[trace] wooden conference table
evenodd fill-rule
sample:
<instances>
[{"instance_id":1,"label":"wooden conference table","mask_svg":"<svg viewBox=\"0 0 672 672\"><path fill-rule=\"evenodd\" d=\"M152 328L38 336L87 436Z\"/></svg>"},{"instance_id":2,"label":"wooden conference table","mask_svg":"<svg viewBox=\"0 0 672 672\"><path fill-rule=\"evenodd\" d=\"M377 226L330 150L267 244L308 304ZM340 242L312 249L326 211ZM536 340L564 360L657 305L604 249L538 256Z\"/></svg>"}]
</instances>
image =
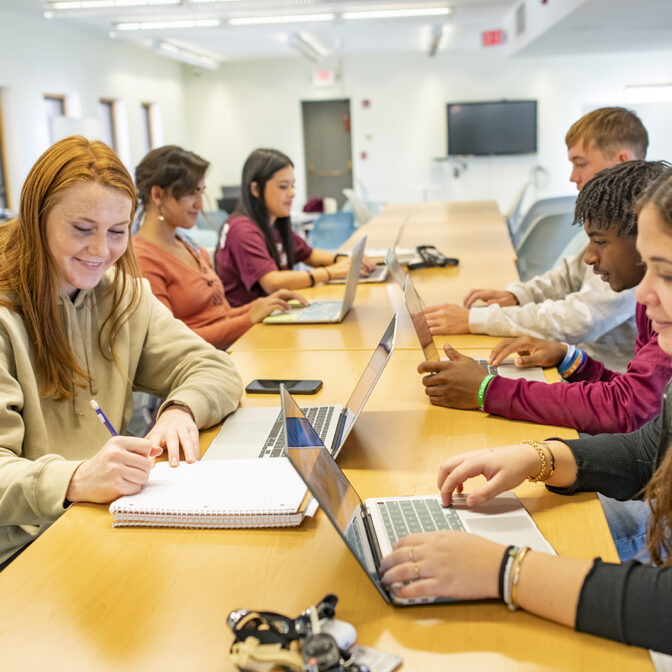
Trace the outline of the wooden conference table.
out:
<instances>
[{"instance_id":1,"label":"wooden conference table","mask_svg":"<svg viewBox=\"0 0 672 672\"><path fill-rule=\"evenodd\" d=\"M383 601L321 512L297 528L260 530L113 529L107 506L75 505L0 575L0 603L4 612L0 628L0 670L231 670L226 656L233 637L225 624L228 613L235 608L274 610L294 616L329 592L338 594L337 616L356 625L359 643L396 653L404 658L403 670L558 670L577 669L652 670L647 652L578 633L519 611L512 613L497 601L394 609ZM449 410L428 405L415 369L420 357L418 346L398 347L338 459L361 497L434 493L438 465L452 454L533 438L576 436L572 430L516 422L472 411ZM266 338L258 332L289 334L289 340L276 339L276 348L233 347L232 356L245 382L260 377L319 377L325 385L315 397L301 399L305 403L345 403L384 328L382 322L372 342L358 343L354 336L344 337L339 349L335 339L298 353L291 327L254 327L247 340ZM525 483L516 492L559 554L583 558L618 559L596 496L588 494L565 498L547 492L542 486ZM412 209L451 213L472 212L467 205L426 204ZM276 395L244 397L243 406L278 404ZM387 209L369 225L372 232L394 218L400 207ZM474 355L485 352L487 341L464 338ZM206 449L217 429L202 432L202 449ZM424 296L432 285L429 271L419 284ZM382 304L390 286L378 287ZM486 204L474 204L474 210L496 210ZM457 256L467 260L467 240ZM440 246L439 235L428 239Z\"/></svg>"}]
</instances>

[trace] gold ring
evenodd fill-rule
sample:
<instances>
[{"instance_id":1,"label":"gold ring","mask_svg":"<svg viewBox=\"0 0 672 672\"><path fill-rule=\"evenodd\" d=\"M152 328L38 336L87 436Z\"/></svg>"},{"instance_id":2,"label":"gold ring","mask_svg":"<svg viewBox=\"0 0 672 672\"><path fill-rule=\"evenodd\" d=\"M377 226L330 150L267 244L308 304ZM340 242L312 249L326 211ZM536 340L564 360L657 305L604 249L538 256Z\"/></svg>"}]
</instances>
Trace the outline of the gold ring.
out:
<instances>
[{"instance_id":1,"label":"gold ring","mask_svg":"<svg viewBox=\"0 0 672 672\"><path fill-rule=\"evenodd\" d=\"M418 564L415 561L413 564L413 568L415 576L415 580L419 580L421 578L420 571Z\"/></svg>"},{"instance_id":2,"label":"gold ring","mask_svg":"<svg viewBox=\"0 0 672 672\"><path fill-rule=\"evenodd\" d=\"M414 553L414 548L412 545L409 549L409 561L411 562L415 562Z\"/></svg>"}]
</instances>

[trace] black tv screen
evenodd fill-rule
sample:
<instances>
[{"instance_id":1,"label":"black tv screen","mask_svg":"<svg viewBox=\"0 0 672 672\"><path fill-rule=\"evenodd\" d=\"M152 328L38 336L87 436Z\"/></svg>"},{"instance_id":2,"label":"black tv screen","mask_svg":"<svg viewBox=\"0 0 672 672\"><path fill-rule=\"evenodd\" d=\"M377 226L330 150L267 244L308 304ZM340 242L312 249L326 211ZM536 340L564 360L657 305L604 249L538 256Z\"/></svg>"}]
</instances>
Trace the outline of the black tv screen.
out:
<instances>
[{"instance_id":1,"label":"black tv screen","mask_svg":"<svg viewBox=\"0 0 672 672\"><path fill-rule=\"evenodd\" d=\"M449 103L447 107L448 155L500 155L533 153L537 152L537 101L531 100L507 101Z\"/></svg>"}]
</instances>

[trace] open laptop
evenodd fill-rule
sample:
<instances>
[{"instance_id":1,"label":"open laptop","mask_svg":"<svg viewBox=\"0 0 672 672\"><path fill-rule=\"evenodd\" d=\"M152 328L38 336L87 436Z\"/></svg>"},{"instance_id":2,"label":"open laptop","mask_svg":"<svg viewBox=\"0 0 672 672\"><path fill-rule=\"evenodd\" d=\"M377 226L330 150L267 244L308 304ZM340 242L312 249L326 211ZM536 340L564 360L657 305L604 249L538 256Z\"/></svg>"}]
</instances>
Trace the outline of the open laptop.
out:
<instances>
[{"instance_id":1,"label":"open laptop","mask_svg":"<svg viewBox=\"0 0 672 672\"><path fill-rule=\"evenodd\" d=\"M278 457L284 455L284 435L281 416L278 407L242 408L226 418L219 432L206 452L204 459L228 459L262 457ZM304 409L322 440L336 456L347 438L392 354L396 338L397 318L396 313L391 320L345 406L337 405L309 406Z\"/></svg>"},{"instance_id":2,"label":"open laptop","mask_svg":"<svg viewBox=\"0 0 672 672\"><path fill-rule=\"evenodd\" d=\"M379 263L376 258L372 258L372 261L376 261L377 267L366 276L360 277L359 282L362 283L380 283L386 281L388 274L388 266L384 263ZM396 250L404 230L405 225L408 220L408 216L407 215L399 226L393 245L391 249ZM329 284L337 284L342 283L346 280L340 278L331 280ZM382 252L382 250L375 250L372 252Z\"/></svg>"},{"instance_id":3,"label":"open laptop","mask_svg":"<svg viewBox=\"0 0 672 672\"><path fill-rule=\"evenodd\" d=\"M403 291L405 287L407 274L404 270L397 256L396 251L393 247L387 250L385 258L385 263L392 277L397 283Z\"/></svg>"},{"instance_id":4,"label":"open laptop","mask_svg":"<svg viewBox=\"0 0 672 672\"><path fill-rule=\"evenodd\" d=\"M415 288L411 278L407 274L405 283L404 296L406 306L427 361L442 361L432 337L429 326L423 311L423 304ZM547 383L542 367L523 368L516 366L511 358L504 360L498 367L487 363L487 359L475 358L476 362L487 370L489 374L493 374L512 379L522 379Z\"/></svg>"},{"instance_id":5,"label":"open laptop","mask_svg":"<svg viewBox=\"0 0 672 672\"><path fill-rule=\"evenodd\" d=\"M320 323L338 323L344 319L353 304L359 279L366 241L366 235L353 248L350 265L346 279L343 297L341 301L313 301L309 306L292 308L289 312L285 313L272 314L263 319L263 323L272 324Z\"/></svg>"},{"instance_id":6,"label":"open laptop","mask_svg":"<svg viewBox=\"0 0 672 672\"><path fill-rule=\"evenodd\" d=\"M373 498L363 502L292 397L283 385L281 392L287 456L341 537L385 601L400 606L452 600L431 597L414 599L401 598L382 584L378 571L381 559L392 551L397 541L411 532L426 532L440 530L463 530L474 533L499 543L530 547L534 550L551 554L556 554L516 496L510 492L503 493L482 505L467 507L465 495L455 495L451 506L444 508L439 495Z\"/></svg>"}]
</instances>

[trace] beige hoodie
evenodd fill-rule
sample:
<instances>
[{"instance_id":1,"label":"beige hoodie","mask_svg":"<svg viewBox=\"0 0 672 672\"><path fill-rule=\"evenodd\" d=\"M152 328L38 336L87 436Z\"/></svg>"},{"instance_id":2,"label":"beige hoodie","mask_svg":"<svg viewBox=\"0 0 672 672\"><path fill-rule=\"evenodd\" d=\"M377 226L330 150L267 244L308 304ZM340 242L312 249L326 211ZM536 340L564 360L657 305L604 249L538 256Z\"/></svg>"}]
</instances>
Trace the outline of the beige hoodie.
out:
<instances>
[{"instance_id":1,"label":"beige hoodie","mask_svg":"<svg viewBox=\"0 0 672 672\"><path fill-rule=\"evenodd\" d=\"M75 398L59 402L39 396L39 382L33 367L32 350L21 315L0 307L0 563L43 531L64 512L64 499L72 475L79 464L96 453L111 436L88 404L94 397L113 425L122 433L131 417L133 404L133 389L151 393L167 400L178 400L188 405L199 428L211 426L236 409L242 393L242 382L230 358L198 337L153 296L146 281L141 281L142 298L138 309L122 327L115 343L115 352L122 366L123 374L114 362L103 357L98 346L98 331L112 307L115 297L104 293L110 287L113 270L108 272L96 288L79 292L74 302L64 296L59 301L71 346L81 366L92 376L91 384L85 389L79 389Z\"/></svg>"}]
</instances>

